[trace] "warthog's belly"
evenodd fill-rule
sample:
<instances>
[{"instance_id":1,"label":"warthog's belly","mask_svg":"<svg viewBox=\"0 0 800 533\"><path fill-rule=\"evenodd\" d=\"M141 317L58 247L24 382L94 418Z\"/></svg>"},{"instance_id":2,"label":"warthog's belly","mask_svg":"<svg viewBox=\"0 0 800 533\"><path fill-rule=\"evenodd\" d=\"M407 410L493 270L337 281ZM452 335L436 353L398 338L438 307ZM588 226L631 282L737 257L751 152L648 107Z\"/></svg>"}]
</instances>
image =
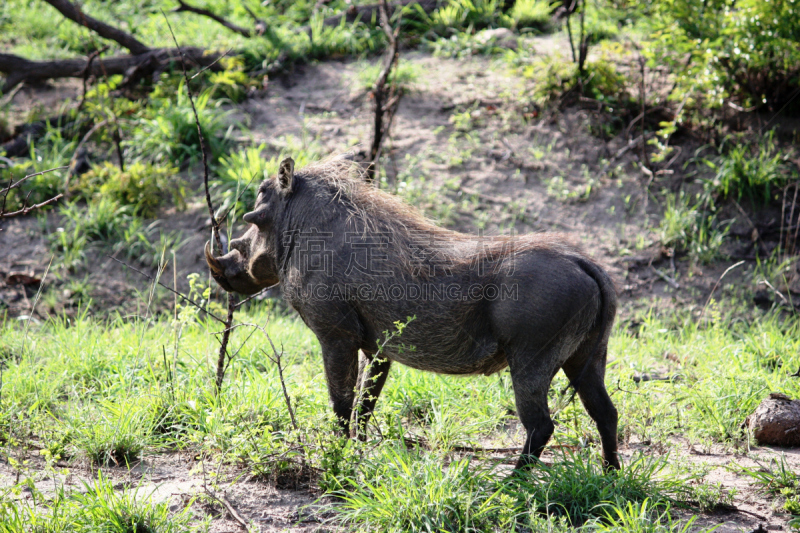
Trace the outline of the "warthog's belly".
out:
<instances>
[{"instance_id":1,"label":"warthog's belly","mask_svg":"<svg viewBox=\"0 0 800 533\"><path fill-rule=\"evenodd\" d=\"M455 335L451 340L460 342L439 343L435 342L419 342L412 344L399 342L395 344L387 346L385 350L386 357L392 360L416 369L454 375L481 374L489 375L499 371L507 366L506 354L498 345L497 341L489 336L481 339L473 339L465 331L463 335ZM433 337L430 341L437 340Z\"/></svg>"}]
</instances>

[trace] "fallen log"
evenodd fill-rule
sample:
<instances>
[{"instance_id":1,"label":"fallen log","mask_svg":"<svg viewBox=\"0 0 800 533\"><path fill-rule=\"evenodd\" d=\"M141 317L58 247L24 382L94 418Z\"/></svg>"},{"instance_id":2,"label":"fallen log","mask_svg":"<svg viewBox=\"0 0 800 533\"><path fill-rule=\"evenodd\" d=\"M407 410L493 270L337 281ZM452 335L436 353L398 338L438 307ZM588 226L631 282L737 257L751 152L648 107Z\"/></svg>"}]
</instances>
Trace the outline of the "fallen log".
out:
<instances>
[{"instance_id":1,"label":"fallen log","mask_svg":"<svg viewBox=\"0 0 800 533\"><path fill-rule=\"evenodd\" d=\"M0 72L6 74L6 79L0 90L5 93L22 82L34 83L59 78L82 78L87 74L97 77L118 74L124 74L147 63L154 62L166 67L170 63L181 60L179 50L172 48L152 49L145 53L134 55L123 55L91 61L82 58L47 61L34 61L10 54L0 54ZM189 47L182 49L186 60L198 67L211 66L219 57L220 53L208 53L203 48Z\"/></svg>"}]
</instances>

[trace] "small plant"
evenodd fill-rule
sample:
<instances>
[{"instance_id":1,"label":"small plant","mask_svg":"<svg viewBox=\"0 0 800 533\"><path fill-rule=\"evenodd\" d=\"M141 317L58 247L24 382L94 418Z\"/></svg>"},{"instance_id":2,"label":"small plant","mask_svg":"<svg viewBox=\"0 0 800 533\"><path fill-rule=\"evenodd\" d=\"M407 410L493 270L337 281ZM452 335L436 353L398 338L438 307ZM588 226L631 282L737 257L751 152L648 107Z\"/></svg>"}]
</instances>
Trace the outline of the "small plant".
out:
<instances>
[{"instance_id":1,"label":"small plant","mask_svg":"<svg viewBox=\"0 0 800 533\"><path fill-rule=\"evenodd\" d=\"M705 209L705 203L698 199L697 203L693 204L687 195L682 191L678 194L669 194L666 198L666 205L663 217L659 224L657 231L662 245L680 252L686 251L692 260L707 263L718 257L727 231L717 222L716 217Z\"/></svg>"},{"instance_id":2,"label":"small plant","mask_svg":"<svg viewBox=\"0 0 800 533\"><path fill-rule=\"evenodd\" d=\"M116 492L112 482L99 473L97 480L92 483L84 483L85 494L76 493L67 500L75 509L75 523L77 531L101 531L111 533L180 533L186 531L191 516L188 512L189 505L177 514L171 514L168 502L154 503L141 486L123 493Z\"/></svg>"},{"instance_id":3,"label":"small plant","mask_svg":"<svg viewBox=\"0 0 800 533\"><path fill-rule=\"evenodd\" d=\"M571 524L580 525L593 517L604 516L603 509L605 505L623 502L649 502L652 509L666 510L670 506L686 501L690 495L688 480L667 472L667 462L665 458L650 457L642 455L627 462L619 472L605 472L597 458L586 453L564 453L557 455L553 466L542 466L532 469L529 475L521 476L514 480L515 490L531 499L531 505L541 512L566 516Z\"/></svg>"},{"instance_id":4,"label":"small plant","mask_svg":"<svg viewBox=\"0 0 800 533\"><path fill-rule=\"evenodd\" d=\"M138 460L149 440L153 425L150 410L131 404L117 404L105 401L95 419L82 418L73 422L75 434L74 445L86 454L92 463L99 466L126 466Z\"/></svg>"},{"instance_id":5,"label":"small plant","mask_svg":"<svg viewBox=\"0 0 800 533\"><path fill-rule=\"evenodd\" d=\"M800 477L796 474L788 463L784 454L781 454L780 461L771 460L768 466L761 465L757 468L740 467L737 472L752 478L756 484L763 490L772 495L786 495L786 491L792 492L796 495L800 495Z\"/></svg>"},{"instance_id":6,"label":"small plant","mask_svg":"<svg viewBox=\"0 0 800 533\"><path fill-rule=\"evenodd\" d=\"M427 22L436 33L446 34L456 29L464 30L469 28L470 30L501 25L510 25L512 21L507 15L502 14L499 0L450 0L448 4L440 8L431 15Z\"/></svg>"},{"instance_id":7,"label":"small plant","mask_svg":"<svg viewBox=\"0 0 800 533\"><path fill-rule=\"evenodd\" d=\"M551 19L551 15L553 10L552 5L548 0L517 0L509 12L509 14L514 23L514 27L519 29L526 28L532 28L543 32L550 29Z\"/></svg>"},{"instance_id":8,"label":"small plant","mask_svg":"<svg viewBox=\"0 0 800 533\"><path fill-rule=\"evenodd\" d=\"M754 142L748 141L745 135L735 135L727 137L719 149L719 155L716 161L705 161L715 172L715 176L705 182L706 192L715 198L724 199L733 197L740 200L744 197L756 204L765 204L772 200L772 195L774 191L787 184L794 173L788 163L790 154L782 153L777 147L775 141L775 131L771 130Z\"/></svg>"},{"instance_id":9,"label":"small plant","mask_svg":"<svg viewBox=\"0 0 800 533\"><path fill-rule=\"evenodd\" d=\"M244 71L245 67L244 59L240 57L227 57L222 59L224 70L220 72L212 72L209 76L208 81L213 85L212 89L213 93L220 92L227 98L234 102L241 102L246 95L249 88L253 86L253 82Z\"/></svg>"},{"instance_id":10,"label":"small plant","mask_svg":"<svg viewBox=\"0 0 800 533\"><path fill-rule=\"evenodd\" d=\"M669 506L654 506L648 498L641 502L627 502L621 505L614 505L603 509L604 515L601 520L594 522L589 529L599 532L614 532L623 531L631 533L669 533L712 532L718 527L708 528L698 528L694 526L698 516L692 516L689 520L674 519L669 512Z\"/></svg>"},{"instance_id":11,"label":"small plant","mask_svg":"<svg viewBox=\"0 0 800 533\"><path fill-rule=\"evenodd\" d=\"M398 89L405 90L417 80L420 75L419 68L412 62L399 62L397 67L390 72L387 82L387 87L396 84ZM364 90L370 89L375 81L378 77L382 68L381 64L376 62L372 64L366 64L358 71L358 79L361 86Z\"/></svg>"}]
</instances>

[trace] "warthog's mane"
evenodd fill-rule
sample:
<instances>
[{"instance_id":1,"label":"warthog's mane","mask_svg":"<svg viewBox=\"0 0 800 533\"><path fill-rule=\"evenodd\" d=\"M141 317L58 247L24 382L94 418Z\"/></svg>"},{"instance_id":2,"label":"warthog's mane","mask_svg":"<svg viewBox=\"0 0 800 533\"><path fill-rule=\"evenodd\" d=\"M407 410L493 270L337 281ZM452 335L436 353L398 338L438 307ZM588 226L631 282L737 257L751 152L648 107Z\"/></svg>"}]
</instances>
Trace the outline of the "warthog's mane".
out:
<instances>
[{"instance_id":1,"label":"warthog's mane","mask_svg":"<svg viewBox=\"0 0 800 533\"><path fill-rule=\"evenodd\" d=\"M443 228L398 197L380 189L366 180L366 173L362 166L342 157L333 157L309 165L297 171L297 176L305 179L317 198L325 203L325 209L342 209L347 218L348 231L389 235L398 259L409 266L423 234L436 243L436 254L431 256L455 265L475 263L476 259L496 260L526 251L548 249L558 253L573 255L583 255L564 234L552 233L480 237Z\"/></svg>"}]
</instances>

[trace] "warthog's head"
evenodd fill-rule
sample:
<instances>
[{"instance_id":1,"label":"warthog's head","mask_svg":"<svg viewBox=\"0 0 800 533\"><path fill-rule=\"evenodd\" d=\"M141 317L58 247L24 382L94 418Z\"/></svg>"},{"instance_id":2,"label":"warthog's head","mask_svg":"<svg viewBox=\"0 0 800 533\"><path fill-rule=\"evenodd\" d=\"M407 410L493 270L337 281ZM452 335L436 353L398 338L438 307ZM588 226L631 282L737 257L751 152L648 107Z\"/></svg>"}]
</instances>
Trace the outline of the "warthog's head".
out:
<instances>
[{"instance_id":1,"label":"warthog's head","mask_svg":"<svg viewBox=\"0 0 800 533\"><path fill-rule=\"evenodd\" d=\"M252 224L242 237L231 241L229 253L216 257L207 241L205 248L205 256L213 278L227 291L250 295L279 282L279 270L276 255L274 233L280 230L275 227L275 221L282 215L292 188L294 173L294 162L290 157L281 162L277 179L266 179L259 189L254 210L244 215L244 221Z\"/></svg>"}]
</instances>

